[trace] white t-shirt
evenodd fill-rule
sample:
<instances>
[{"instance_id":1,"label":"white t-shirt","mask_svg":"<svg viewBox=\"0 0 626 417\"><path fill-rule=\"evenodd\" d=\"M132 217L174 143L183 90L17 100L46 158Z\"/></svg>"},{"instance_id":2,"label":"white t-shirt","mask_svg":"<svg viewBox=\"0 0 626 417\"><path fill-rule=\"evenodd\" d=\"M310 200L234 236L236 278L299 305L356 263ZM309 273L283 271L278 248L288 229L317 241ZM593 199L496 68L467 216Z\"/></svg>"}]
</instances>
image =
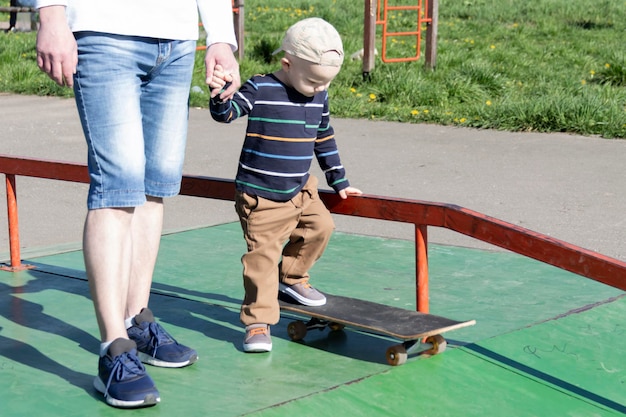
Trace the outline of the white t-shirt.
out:
<instances>
[{"instance_id":1,"label":"white t-shirt","mask_svg":"<svg viewBox=\"0 0 626 417\"><path fill-rule=\"evenodd\" d=\"M57 5L66 6L66 14L70 28L73 32L84 31L92 31L133 36L180 40L197 40L199 35L199 11L207 38L207 45L220 42L229 43L235 51L237 44L234 30L231 0L36 0L36 8Z\"/></svg>"}]
</instances>

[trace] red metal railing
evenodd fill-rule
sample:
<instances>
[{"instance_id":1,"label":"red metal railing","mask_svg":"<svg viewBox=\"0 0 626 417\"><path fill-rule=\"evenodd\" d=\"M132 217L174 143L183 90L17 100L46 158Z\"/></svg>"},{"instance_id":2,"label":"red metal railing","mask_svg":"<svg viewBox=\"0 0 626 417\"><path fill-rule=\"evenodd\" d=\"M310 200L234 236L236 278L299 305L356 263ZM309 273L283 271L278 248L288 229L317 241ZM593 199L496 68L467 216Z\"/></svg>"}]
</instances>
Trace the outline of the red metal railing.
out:
<instances>
[{"instance_id":1,"label":"red metal railing","mask_svg":"<svg viewBox=\"0 0 626 417\"><path fill-rule=\"evenodd\" d=\"M427 226L442 227L577 274L626 291L626 263L568 243L485 215L456 205L367 195L343 200L333 192L321 190L320 196L332 213L337 214L409 223L415 226L416 258L416 288L417 310L428 313L428 247ZM14 157L0 155L0 172L6 175L11 259L10 271L22 268L19 252L19 239L17 231L17 203L15 189L15 176L25 176L85 183L89 180L86 166L79 164ZM196 176L183 176L181 195L233 201L235 189L233 180Z\"/></svg>"}]
</instances>

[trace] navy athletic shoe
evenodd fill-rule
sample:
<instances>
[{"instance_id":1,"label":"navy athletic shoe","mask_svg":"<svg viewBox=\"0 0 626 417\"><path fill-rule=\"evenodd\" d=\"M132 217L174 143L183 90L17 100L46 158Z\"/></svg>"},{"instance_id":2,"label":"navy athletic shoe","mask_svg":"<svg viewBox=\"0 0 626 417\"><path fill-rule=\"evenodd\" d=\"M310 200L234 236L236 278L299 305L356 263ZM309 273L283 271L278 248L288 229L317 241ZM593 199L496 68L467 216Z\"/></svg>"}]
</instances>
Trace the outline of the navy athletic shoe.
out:
<instances>
[{"instance_id":1,"label":"navy athletic shoe","mask_svg":"<svg viewBox=\"0 0 626 417\"><path fill-rule=\"evenodd\" d=\"M117 338L110 346L105 356L100 357L98 367L98 375L94 381L94 388L104 395L106 403L112 406L122 408L136 408L156 405L160 400L159 393L153 381L147 373L143 365L136 355L136 344L129 339Z\"/></svg>"},{"instance_id":2,"label":"navy athletic shoe","mask_svg":"<svg viewBox=\"0 0 626 417\"><path fill-rule=\"evenodd\" d=\"M155 322L153 314L150 309L144 308L133 320L133 325L127 331L130 339L137 343L138 356L141 361L154 366L176 368L187 366L197 361L198 357L196 350L180 344L164 330L162 326Z\"/></svg>"}]
</instances>

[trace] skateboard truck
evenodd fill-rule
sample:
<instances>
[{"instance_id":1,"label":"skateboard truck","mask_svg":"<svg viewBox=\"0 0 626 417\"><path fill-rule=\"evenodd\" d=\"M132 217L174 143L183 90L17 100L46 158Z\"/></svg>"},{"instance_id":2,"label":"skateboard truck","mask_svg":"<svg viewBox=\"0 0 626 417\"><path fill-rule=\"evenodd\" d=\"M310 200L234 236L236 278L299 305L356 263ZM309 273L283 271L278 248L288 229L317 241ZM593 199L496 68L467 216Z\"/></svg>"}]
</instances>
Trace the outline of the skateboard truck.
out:
<instances>
[{"instance_id":1,"label":"skateboard truck","mask_svg":"<svg viewBox=\"0 0 626 417\"><path fill-rule=\"evenodd\" d=\"M422 340L411 340L395 345L389 347L386 352L386 358L388 363L393 366L398 366L403 364L407 361L409 353L410 355L416 346L422 348L417 352L422 355L429 356L436 355L446 350L447 342L443 336L439 335L433 335Z\"/></svg>"},{"instance_id":2,"label":"skateboard truck","mask_svg":"<svg viewBox=\"0 0 626 417\"><path fill-rule=\"evenodd\" d=\"M407 361L409 354L416 353L421 355L430 356L444 352L448 344L442 335L435 335L415 340L407 340L399 344L391 346L386 350L386 359L388 363L393 366L398 366L403 364ZM306 322L300 320L296 320L289 323L287 327L287 331L289 336L292 341L300 341L304 339L309 331L316 329L322 331L326 328L333 332L343 330L345 325L338 323L313 317Z\"/></svg>"},{"instance_id":3,"label":"skateboard truck","mask_svg":"<svg viewBox=\"0 0 626 417\"><path fill-rule=\"evenodd\" d=\"M339 331L344 329L345 325L325 320L320 319L313 317L307 323L299 320L290 322L287 328L288 334L292 341L299 341L304 339L308 331L316 329L322 331L326 328L328 328L332 331Z\"/></svg>"}]
</instances>

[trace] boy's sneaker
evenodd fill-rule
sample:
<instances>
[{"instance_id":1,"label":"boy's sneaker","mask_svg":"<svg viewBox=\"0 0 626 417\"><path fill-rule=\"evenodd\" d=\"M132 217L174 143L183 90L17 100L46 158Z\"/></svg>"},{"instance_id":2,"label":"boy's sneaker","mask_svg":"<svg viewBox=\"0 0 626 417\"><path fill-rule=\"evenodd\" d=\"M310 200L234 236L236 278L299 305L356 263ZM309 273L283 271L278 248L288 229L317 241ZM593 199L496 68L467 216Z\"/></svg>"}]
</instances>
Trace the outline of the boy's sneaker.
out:
<instances>
[{"instance_id":1,"label":"boy's sneaker","mask_svg":"<svg viewBox=\"0 0 626 417\"><path fill-rule=\"evenodd\" d=\"M160 400L159 393L153 381L147 373L143 365L136 355L136 343L127 339L117 338L109 347L106 355L99 358L98 375L95 379L93 384L96 390L103 394L107 403L112 406L123 408L135 408L156 405Z\"/></svg>"},{"instance_id":2,"label":"boy's sneaker","mask_svg":"<svg viewBox=\"0 0 626 417\"><path fill-rule=\"evenodd\" d=\"M272 350L272 344L269 325L263 324L254 324L246 327L246 334L244 338L243 347L244 352L252 353L269 352Z\"/></svg>"},{"instance_id":3,"label":"boy's sneaker","mask_svg":"<svg viewBox=\"0 0 626 417\"><path fill-rule=\"evenodd\" d=\"M288 286L282 283L279 284L279 288L281 292L288 295L300 303L307 306L321 306L326 304L326 297L321 293L309 284L308 280Z\"/></svg>"},{"instance_id":4,"label":"boy's sneaker","mask_svg":"<svg viewBox=\"0 0 626 417\"><path fill-rule=\"evenodd\" d=\"M154 366L176 368L187 366L197 361L198 357L195 350L180 344L163 329L159 324L155 322L153 314L149 308L144 308L133 320L133 325L127 330L129 338L137 344L138 356L141 361Z\"/></svg>"}]
</instances>

